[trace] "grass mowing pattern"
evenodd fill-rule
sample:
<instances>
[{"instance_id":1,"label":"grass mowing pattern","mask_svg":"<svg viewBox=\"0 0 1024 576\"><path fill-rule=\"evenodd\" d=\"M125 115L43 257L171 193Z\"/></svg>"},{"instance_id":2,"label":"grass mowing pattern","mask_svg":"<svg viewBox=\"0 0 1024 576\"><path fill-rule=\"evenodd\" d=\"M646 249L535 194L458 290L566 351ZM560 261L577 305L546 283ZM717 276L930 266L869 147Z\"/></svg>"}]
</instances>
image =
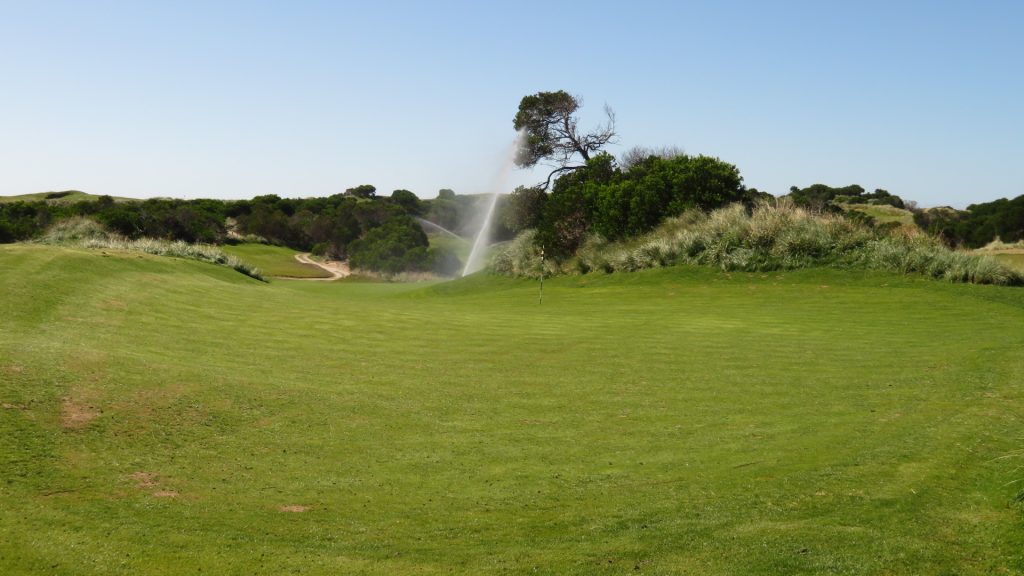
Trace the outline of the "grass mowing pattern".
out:
<instances>
[{"instance_id":1,"label":"grass mowing pattern","mask_svg":"<svg viewBox=\"0 0 1024 576\"><path fill-rule=\"evenodd\" d=\"M670 268L627 275L564 277L547 280L543 306L536 305L536 281L479 276L435 286L355 283L262 283L197 262L29 245L0 246L0 563L8 574L354 573L375 574L549 573L554 574L987 574L1024 572L1024 516L1014 499L1020 461L999 458L1020 449L1024 393L1024 290L938 283L915 277L820 270L765 274L725 274L705 268Z\"/></svg>"},{"instance_id":2,"label":"grass mowing pattern","mask_svg":"<svg viewBox=\"0 0 1024 576\"><path fill-rule=\"evenodd\" d=\"M302 263L295 260L295 256L298 252L286 247L264 244L246 243L248 244L226 245L221 247L223 252L258 268L264 276L299 278L327 278L331 275L318 267Z\"/></svg>"}]
</instances>

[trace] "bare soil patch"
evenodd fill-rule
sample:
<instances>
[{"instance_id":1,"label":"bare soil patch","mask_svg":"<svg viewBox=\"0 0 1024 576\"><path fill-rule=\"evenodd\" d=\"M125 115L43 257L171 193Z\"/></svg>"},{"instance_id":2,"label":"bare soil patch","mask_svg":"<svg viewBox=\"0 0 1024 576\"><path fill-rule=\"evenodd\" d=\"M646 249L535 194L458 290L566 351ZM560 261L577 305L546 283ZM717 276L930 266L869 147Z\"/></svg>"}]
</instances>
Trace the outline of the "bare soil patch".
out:
<instances>
[{"instance_id":1,"label":"bare soil patch","mask_svg":"<svg viewBox=\"0 0 1024 576\"><path fill-rule=\"evenodd\" d=\"M347 262L333 261L329 261L319 262L311 259L309 253L301 253L295 255L295 259L300 262L318 267L332 275L328 278L293 278L298 280L313 281L331 281L346 277L350 275L350 270Z\"/></svg>"},{"instance_id":2,"label":"bare soil patch","mask_svg":"<svg viewBox=\"0 0 1024 576\"><path fill-rule=\"evenodd\" d=\"M279 507L279 512L301 513L310 510L310 507L301 505L288 505Z\"/></svg>"},{"instance_id":3,"label":"bare soil patch","mask_svg":"<svg viewBox=\"0 0 1024 576\"><path fill-rule=\"evenodd\" d=\"M142 471L138 471L129 475L129 478L135 482L139 488L152 488L156 486L158 475L155 473Z\"/></svg>"},{"instance_id":4,"label":"bare soil patch","mask_svg":"<svg viewBox=\"0 0 1024 576\"><path fill-rule=\"evenodd\" d=\"M128 478L133 481L138 489L145 490L152 490L151 495L157 498L176 498L180 495L178 491L162 488L158 473L143 471L138 471L129 475Z\"/></svg>"},{"instance_id":5,"label":"bare soil patch","mask_svg":"<svg viewBox=\"0 0 1024 576\"><path fill-rule=\"evenodd\" d=\"M85 428L96 418L101 414L101 410L94 406L65 396L62 402L61 415L61 423L63 428L67 430L79 430Z\"/></svg>"}]
</instances>

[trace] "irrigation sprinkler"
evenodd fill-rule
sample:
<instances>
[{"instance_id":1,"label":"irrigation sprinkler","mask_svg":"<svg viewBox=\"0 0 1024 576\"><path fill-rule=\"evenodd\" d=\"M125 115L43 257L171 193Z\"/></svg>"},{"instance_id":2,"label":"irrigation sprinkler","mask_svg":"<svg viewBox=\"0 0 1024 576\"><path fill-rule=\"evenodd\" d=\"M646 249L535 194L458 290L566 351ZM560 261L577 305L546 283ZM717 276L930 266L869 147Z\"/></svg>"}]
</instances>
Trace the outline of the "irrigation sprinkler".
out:
<instances>
[{"instance_id":1,"label":"irrigation sprinkler","mask_svg":"<svg viewBox=\"0 0 1024 576\"><path fill-rule=\"evenodd\" d=\"M544 252L541 248L540 255L540 282L538 304L541 305L543 298L543 286L545 273L544 258Z\"/></svg>"}]
</instances>

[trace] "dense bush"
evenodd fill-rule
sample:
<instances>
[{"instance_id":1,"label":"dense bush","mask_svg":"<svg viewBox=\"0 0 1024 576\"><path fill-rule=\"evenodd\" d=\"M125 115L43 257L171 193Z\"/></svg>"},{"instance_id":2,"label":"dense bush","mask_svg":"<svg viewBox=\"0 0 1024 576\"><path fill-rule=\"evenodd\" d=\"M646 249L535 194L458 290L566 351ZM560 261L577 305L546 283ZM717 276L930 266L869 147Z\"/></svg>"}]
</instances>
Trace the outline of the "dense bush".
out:
<instances>
[{"instance_id":1,"label":"dense bush","mask_svg":"<svg viewBox=\"0 0 1024 576\"><path fill-rule=\"evenodd\" d=\"M122 202L103 207L95 212L95 216L111 230L129 238L149 237L181 240L189 243L200 242L222 242L226 233L224 225L224 202L207 200L196 201L152 199L138 202Z\"/></svg>"},{"instance_id":2,"label":"dense bush","mask_svg":"<svg viewBox=\"0 0 1024 576\"><path fill-rule=\"evenodd\" d=\"M20 201L8 203L0 203L0 243L15 242L30 239L42 233L56 217L65 215L67 208L62 206L52 206L43 201L29 202Z\"/></svg>"},{"instance_id":3,"label":"dense bush","mask_svg":"<svg viewBox=\"0 0 1024 576\"><path fill-rule=\"evenodd\" d=\"M669 157L654 155L641 159L633 159L628 170L622 171L608 154L600 154L589 160L586 166L558 178L544 208L538 226L537 240L552 257L561 258L571 255L591 232L615 240L648 232L666 218L677 215L688 209L710 209L732 202L744 200L747 194L737 167L715 158L681 154Z\"/></svg>"},{"instance_id":4,"label":"dense bush","mask_svg":"<svg viewBox=\"0 0 1024 576\"><path fill-rule=\"evenodd\" d=\"M814 184L805 188L791 187L788 196L797 206L821 211L830 209L835 204L861 204L888 205L900 208L905 208L904 202L901 198L882 189L877 189L871 193L866 193L865 189L859 185L855 184L843 187L833 187L822 184Z\"/></svg>"},{"instance_id":5,"label":"dense bush","mask_svg":"<svg viewBox=\"0 0 1024 576\"><path fill-rule=\"evenodd\" d=\"M969 205L966 211L958 211L951 208L939 208L917 211L914 216L915 222L920 228L940 237L949 245L979 248L997 239L1004 242L1013 243L1024 239L1024 194L1011 200L1001 199L992 202Z\"/></svg>"},{"instance_id":6,"label":"dense bush","mask_svg":"<svg viewBox=\"0 0 1024 576\"><path fill-rule=\"evenodd\" d=\"M375 251L379 255L395 249L395 243L388 239L388 245L372 250L368 245L387 234L370 232L395 220L409 228L409 215L419 212L419 200L411 192L399 190L390 198L376 197L372 186L363 184L344 193L324 198L289 199L269 194L242 201L157 199L117 202L108 196L63 203L43 201L0 203L0 242L12 242L41 237L52 223L86 217L125 239L155 239L195 244L234 243L253 240L287 246L301 251L313 251L333 258L346 259L352 242L362 239L363 254ZM451 268L451 259L439 253L428 254L425 245L418 242L411 249L422 248L407 255L386 258L389 268L404 260L416 270L429 270L435 264L442 268ZM50 235L71 233L70 223L49 231ZM423 235L418 226L412 225L413 233Z\"/></svg>"},{"instance_id":7,"label":"dense bush","mask_svg":"<svg viewBox=\"0 0 1024 576\"><path fill-rule=\"evenodd\" d=\"M362 238L353 242L350 247L349 262L354 269L362 269L392 274L405 271L424 271L430 269L431 263L428 254L428 239L422 228L407 216L402 218L395 218L382 225L372 229Z\"/></svg>"}]
</instances>

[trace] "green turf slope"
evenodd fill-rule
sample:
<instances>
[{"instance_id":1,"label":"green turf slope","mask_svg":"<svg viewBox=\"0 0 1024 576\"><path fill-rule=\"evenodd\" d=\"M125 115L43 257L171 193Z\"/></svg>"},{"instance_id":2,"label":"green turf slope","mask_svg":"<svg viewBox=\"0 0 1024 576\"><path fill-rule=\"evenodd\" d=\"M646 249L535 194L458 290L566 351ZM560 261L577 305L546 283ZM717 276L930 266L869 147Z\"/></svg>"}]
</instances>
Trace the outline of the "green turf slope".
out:
<instances>
[{"instance_id":1,"label":"green turf slope","mask_svg":"<svg viewBox=\"0 0 1024 576\"><path fill-rule=\"evenodd\" d=\"M888 275L817 271L756 275L681 268L614 276L567 277L548 281L539 306L536 282L478 277L434 285L255 281L225 268L191 261L24 245L0 246L0 573L9 574L1008 574L1024 572L1024 512L1013 500L1024 476L1024 290L943 283Z\"/></svg>"},{"instance_id":2,"label":"green turf slope","mask_svg":"<svg viewBox=\"0 0 1024 576\"><path fill-rule=\"evenodd\" d=\"M294 256L299 252L286 247L253 243L221 246L224 253L237 257L244 262L257 267L264 276L292 278L327 278L331 276L328 272L319 267L297 261Z\"/></svg>"}]
</instances>

